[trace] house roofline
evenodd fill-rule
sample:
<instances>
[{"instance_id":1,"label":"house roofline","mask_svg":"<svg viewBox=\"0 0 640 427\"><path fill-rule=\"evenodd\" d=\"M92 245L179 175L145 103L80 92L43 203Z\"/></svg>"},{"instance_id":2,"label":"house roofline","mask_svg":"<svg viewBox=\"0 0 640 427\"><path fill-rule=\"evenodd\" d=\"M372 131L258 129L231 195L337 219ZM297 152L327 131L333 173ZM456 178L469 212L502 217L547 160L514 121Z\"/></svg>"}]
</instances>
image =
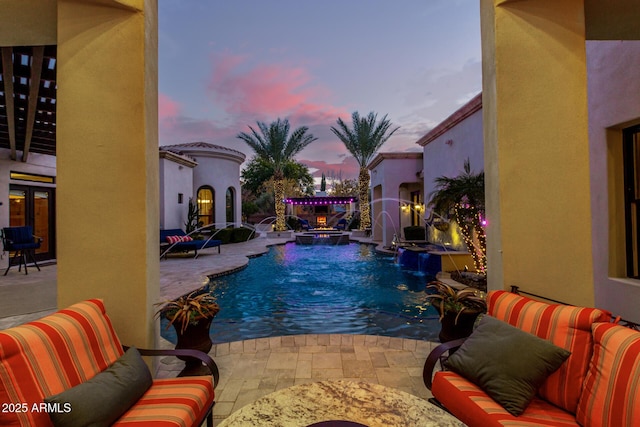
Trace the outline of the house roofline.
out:
<instances>
[{"instance_id":1,"label":"house roofline","mask_svg":"<svg viewBox=\"0 0 640 427\"><path fill-rule=\"evenodd\" d=\"M380 164L383 160L388 159L419 159L423 157L423 152L387 152L377 154L375 158L367 165L367 169L371 170Z\"/></svg>"},{"instance_id":2,"label":"house roofline","mask_svg":"<svg viewBox=\"0 0 640 427\"><path fill-rule=\"evenodd\" d=\"M416 142L417 145L425 146L450 129L482 108L482 93L475 96L468 102L461 107Z\"/></svg>"}]
</instances>

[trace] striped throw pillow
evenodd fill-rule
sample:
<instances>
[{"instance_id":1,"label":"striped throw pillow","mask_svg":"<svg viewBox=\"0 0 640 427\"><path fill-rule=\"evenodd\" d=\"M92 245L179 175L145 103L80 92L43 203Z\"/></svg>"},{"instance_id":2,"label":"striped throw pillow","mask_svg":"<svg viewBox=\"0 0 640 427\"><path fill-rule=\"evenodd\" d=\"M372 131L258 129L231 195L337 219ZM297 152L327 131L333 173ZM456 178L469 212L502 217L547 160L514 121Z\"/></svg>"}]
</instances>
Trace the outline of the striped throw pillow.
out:
<instances>
[{"instance_id":1,"label":"striped throw pillow","mask_svg":"<svg viewBox=\"0 0 640 427\"><path fill-rule=\"evenodd\" d=\"M593 325L592 329L594 338L594 352L584 384L584 391L578 407L576 418L581 425L587 427L613 426L620 427L634 427L640 425L640 333L622 326L609 323L599 323Z\"/></svg>"},{"instance_id":2,"label":"striped throw pillow","mask_svg":"<svg viewBox=\"0 0 640 427\"><path fill-rule=\"evenodd\" d=\"M193 241L194 239L192 237L188 236L182 236L182 240L180 241L185 242Z\"/></svg>"},{"instance_id":3,"label":"striped throw pillow","mask_svg":"<svg viewBox=\"0 0 640 427\"><path fill-rule=\"evenodd\" d=\"M550 341L554 344L571 352L569 358L561 365L559 369L549 376L538 391L539 396L575 415L583 383L593 351L593 341L591 331L591 325L596 322L605 322L610 320L610 313L603 310L556 304L545 303L512 293L504 291L492 291L487 294L488 308L488 314L539 337Z\"/></svg>"},{"instance_id":4,"label":"striped throw pillow","mask_svg":"<svg viewBox=\"0 0 640 427\"><path fill-rule=\"evenodd\" d=\"M172 244L184 241L182 240L183 236L167 236L166 239L168 243Z\"/></svg>"}]
</instances>

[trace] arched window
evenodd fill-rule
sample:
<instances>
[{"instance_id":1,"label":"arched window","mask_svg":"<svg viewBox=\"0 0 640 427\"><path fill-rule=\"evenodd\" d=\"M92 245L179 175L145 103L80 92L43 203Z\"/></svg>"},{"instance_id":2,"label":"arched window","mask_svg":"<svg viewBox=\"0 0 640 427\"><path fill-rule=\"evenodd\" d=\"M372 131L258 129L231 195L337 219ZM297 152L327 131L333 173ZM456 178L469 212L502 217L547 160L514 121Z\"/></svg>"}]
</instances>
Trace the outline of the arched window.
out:
<instances>
[{"instance_id":1,"label":"arched window","mask_svg":"<svg viewBox=\"0 0 640 427\"><path fill-rule=\"evenodd\" d=\"M200 226L208 225L214 223L215 209L215 192L213 188L209 186L203 186L198 189L197 194L198 217L199 225Z\"/></svg>"},{"instance_id":2,"label":"arched window","mask_svg":"<svg viewBox=\"0 0 640 427\"><path fill-rule=\"evenodd\" d=\"M235 202L235 191L233 187L228 187L226 194L226 218L227 224L235 222L235 208L234 210Z\"/></svg>"}]
</instances>

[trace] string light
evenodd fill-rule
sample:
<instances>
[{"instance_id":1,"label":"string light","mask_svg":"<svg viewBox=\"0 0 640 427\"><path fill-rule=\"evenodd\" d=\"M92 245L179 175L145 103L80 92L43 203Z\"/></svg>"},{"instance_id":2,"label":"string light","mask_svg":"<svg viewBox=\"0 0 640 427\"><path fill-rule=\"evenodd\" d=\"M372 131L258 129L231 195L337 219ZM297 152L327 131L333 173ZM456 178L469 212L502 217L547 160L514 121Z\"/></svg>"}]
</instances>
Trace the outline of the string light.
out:
<instances>
[{"instance_id":1,"label":"string light","mask_svg":"<svg viewBox=\"0 0 640 427\"><path fill-rule=\"evenodd\" d=\"M463 239L471 254L474 261L474 265L477 271L486 275L486 236L483 225L487 222L482 218L482 214L473 206L468 204L456 204L454 208L454 213L462 234ZM477 238L479 248L477 248L473 240L474 231Z\"/></svg>"}]
</instances>

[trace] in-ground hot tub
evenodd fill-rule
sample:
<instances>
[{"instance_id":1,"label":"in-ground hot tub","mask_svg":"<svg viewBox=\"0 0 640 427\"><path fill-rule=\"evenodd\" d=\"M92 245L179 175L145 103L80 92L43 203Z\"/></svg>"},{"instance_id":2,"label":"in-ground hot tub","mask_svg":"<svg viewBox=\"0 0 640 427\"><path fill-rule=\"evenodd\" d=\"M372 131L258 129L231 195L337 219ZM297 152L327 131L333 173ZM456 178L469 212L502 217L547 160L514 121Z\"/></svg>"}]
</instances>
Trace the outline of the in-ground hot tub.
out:
<instances>
[{"instance_id":1,"label":"in-ground hot tub","mask_svg":"<svg viewBox=\"0 0 640 427\"><path fill-rule=\"evenodd\" d=\"M347 233L332 231L320 231L316 232L307 232L296 236L296 244L309 245L340 245L349 243L349 236Z\"/></svg>"}]
</instances>

